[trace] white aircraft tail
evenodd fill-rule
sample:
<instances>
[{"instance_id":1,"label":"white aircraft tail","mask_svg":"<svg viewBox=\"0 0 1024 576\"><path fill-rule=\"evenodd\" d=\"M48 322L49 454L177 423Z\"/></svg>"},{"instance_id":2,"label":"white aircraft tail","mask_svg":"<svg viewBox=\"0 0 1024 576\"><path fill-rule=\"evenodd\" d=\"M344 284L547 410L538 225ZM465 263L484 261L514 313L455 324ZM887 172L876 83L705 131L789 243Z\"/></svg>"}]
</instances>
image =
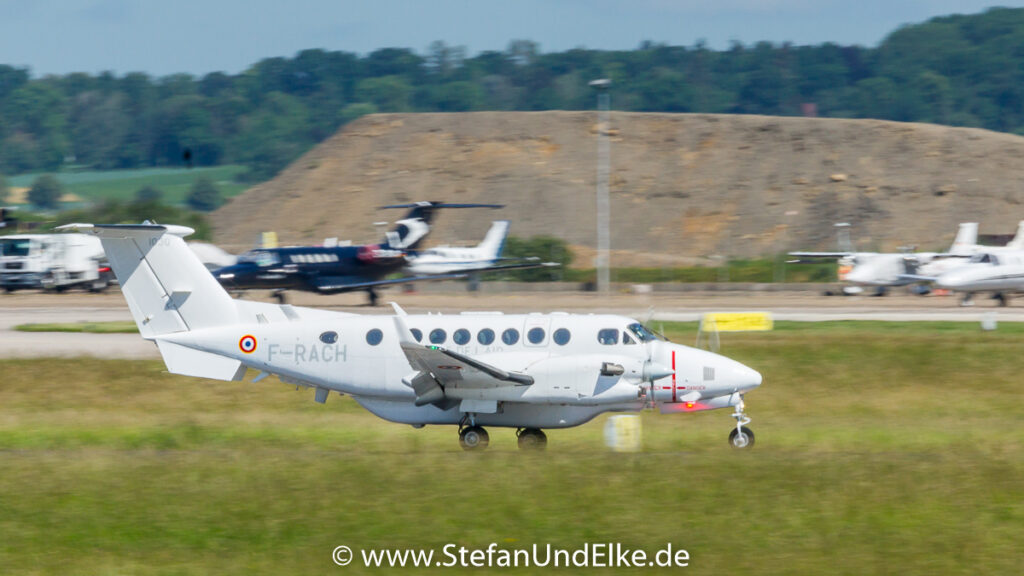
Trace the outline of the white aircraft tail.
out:
<instances>
[{"instance_id":1,"label":"white aircraft tail","mask_svg":"<svg viewBox=\"0 0 1024 576\"><path fill-rule=\"evenodd\" d=\"M950 249L948 254L959 256L968 256L972 255L977 244L978 223L973 222L959 224L958 232Z\"/></svg>"},{"instance_id":2,"label":"white aircraft tail","mask_svg":"<svg viewBox=\"0 0 1024 576\"><path fill-rule=\"evenodd\" d=\"M509 221L505 220L499 220L493 222L483 240L476 248L482 253L483 259L490 260L495 260L499 258L503 251L508 234L509 228Z\"/></svg>"},{"instance_id":3,"label":"white aircraft tail","mask_svg":"<svg viewBox=\"0 0 1024 576\"><path fill-rule=\"evenodd\" d=\"M1007 245L1008 248L1019 250L1024 250L1024 220L1019 222L1017 231L1015 236Z\"/></svg>"},{"instance_id":4,"label":"white aircraft tail","mask_svg":"<svg viewBox=\"0 0 1024 576\"><path fill-rule=\"evenodd\" d=\"M107 225L73 224L61 228L76 228L99 237L140 333L144 338L156 341L169 371L174 373L227 380L240 379L245 370L239 361L184 346L160 338L174 334L238 323L238 310L234 301L182 239L194 231L188 227L153 225Z\"/></svg>"}]
</instances>

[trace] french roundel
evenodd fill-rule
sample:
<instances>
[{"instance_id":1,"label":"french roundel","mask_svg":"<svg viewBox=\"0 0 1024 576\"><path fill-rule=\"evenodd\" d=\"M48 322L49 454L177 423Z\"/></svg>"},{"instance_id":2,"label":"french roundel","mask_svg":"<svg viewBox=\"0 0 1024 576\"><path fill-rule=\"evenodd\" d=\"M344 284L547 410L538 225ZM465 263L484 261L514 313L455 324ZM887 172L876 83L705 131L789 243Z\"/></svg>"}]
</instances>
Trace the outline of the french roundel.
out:
<instances>
[{"instance_id":1,"label":"french roundel","mask_svg":"<svg viewBox=\"0 0 1024 576\"><path fill-rule=\"evenodd\" d=\"M239 341L239 347L241 351L247 354L251 353L255 351L257 347L257 342L255 337L251 335L244 335Z\"/></svg>"}]
</instances>

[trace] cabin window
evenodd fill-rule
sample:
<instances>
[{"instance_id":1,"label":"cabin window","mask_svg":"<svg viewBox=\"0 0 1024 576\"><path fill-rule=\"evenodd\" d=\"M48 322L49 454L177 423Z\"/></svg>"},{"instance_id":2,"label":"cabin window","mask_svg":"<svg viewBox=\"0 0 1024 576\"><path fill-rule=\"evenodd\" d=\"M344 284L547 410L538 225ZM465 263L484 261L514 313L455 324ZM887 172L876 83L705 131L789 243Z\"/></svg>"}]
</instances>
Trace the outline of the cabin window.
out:
<instances>
[{"instance_id":1,"label":"cabin window","mask_svg":"<svg viewBox=\"0 0 1024 576\"><path fill-rule=\"evenodd\" d=\"M470 332L466 329L457 329L453 334L453 339L456 344L461 345L465 345L470 341L471 337Z\"/></svg>"},{"instance_id":2,"label":"cabin window","mask_svg":"<svg viewBox=\"0 0 1024 576\"><path fill-rule=\"evenodd\" d=\"M412 335L417 342L421 342L423 337L423 335L422 331L416 328L411 328L410 331Z\"/></svg>"},{"instance_id":3,"label":"cabin window","mask_svg":"<svg viewBox=\"0 0 1024 576\"><path fill-rule=\"evenodd\" d=\"M374 328L367 332L366 337L366 342L372 346L376 346L381 343L383 338L383 334L381 330Z\"/></svg>"},{"instance_id":4,"label":"cabin window","mask_svg":"<svg viewBox=\"0 0 1024 576\"><path fill-rule=\"evenodd\" d=\"M553 339L555 343L561 346L565 345L569 342L571 338L571 334L569 330L565 328L560 328L555 330L553 334Z\"/></svg>"},{"instance_id":5,"label":"cabin window","mask_svg":"<svg viewBox=\"0 0 1024 576\"><path fill-rule=\"evenodd\" d=\"M618 344L619 334L619 330L614 328L608 328L602 329L598 332L598 342L603 345L613 345Z\"/></svg>"},{"instance_id":6,"label":"cabin window","mask_svg":"<svg viewBox=\"0 0 1024 576\"><path fill-rule=\"evenodd\" d=\"M338 341L338 336L337 332L333 331L326 331L320 334L319 339L322 343L327 344L334 344Z\"/></svg>"},{"instance_id":7,"label":"cabin window","mask_svg":"<svg viewBox=\"0 0 1024 576\"><path fill-rule=\"evenodd\" d=\"M540 327L535 327L528 330L527 337L528 341L532 344L540 344L544 341L546 334L544 329Z\"/></svg>"},{"instance_id":8,"label":"cabin window","mask_svg":"<svg viewBox=\"0 0 1024 576\"><path fill-rule=\"evenodd\" d=\"M488 328L486 328L479 331L477 335L477 339L480 344L485 346L489 345L494 342L495 336L494 331Z\"/></svg>"},{"instance_id":9,"label":"cabin window","mask_svg":"<svg viewBox=\"0 0 1024 576\"><path fill-rule=\"evenodd\" d=\"M516 344L519 339L519 332L513 328L509 328L502 333L502 340L505 344L510 346Z\"/></svg>"},{"instance_id":10,"label":"cabin window","mask_svg":"<svg viewBox=\"0 0 1024 576\"><path fill-rule=\"evenodd\" d=\"M435 329L430 332L429 337L430 342L434 344L443 344L447 337L446 331L442 329Z\"/></svg>"}]
</instances>

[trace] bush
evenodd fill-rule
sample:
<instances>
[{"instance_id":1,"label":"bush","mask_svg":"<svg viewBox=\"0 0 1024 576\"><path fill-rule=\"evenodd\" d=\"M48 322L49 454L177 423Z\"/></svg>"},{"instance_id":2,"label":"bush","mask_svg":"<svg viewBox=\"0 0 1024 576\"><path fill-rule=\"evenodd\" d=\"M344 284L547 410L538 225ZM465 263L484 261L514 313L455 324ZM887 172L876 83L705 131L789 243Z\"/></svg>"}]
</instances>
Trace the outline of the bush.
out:
<instances>
[{"instance_id":1,"label":"bush","mask_svg":"<svg viewBox=\"0 0 1024 576\"><path fill-rule=\"evenodd\" d=\"M506 241L503 257L510 258L525 258L534 257L538 258L543 262L558 262L562 267L540 268L519 270L504 272L503 276L511 280L532 282L557 281L562 279L565 270L572 261L572 255L566 242L562 239L548 236L539 236L524 240L510 235Z\"/></svg>"},{"instance_id":2,"label":"bush","mask_svg":"<svg viewBox=\"0 0 1024 576\"><path fill-rule=\"evenodd\" d=\"M160 203L163 197L163 192L157 188L147 185L135 192L135 203Z\"/></svg>"},{"instance_id":3,"label":"bush","mask_svg":"<svg viewBox=\"0 0 1024 576\"><path fill-rule=\"evenodd\" d=\"M120 223L137 224L147 220L155 223L184 225L195 229L196 233L187 239L192 240L210 240L212 236L212 229L203 214L189 210L156 202L140 202L125 203L114 201L108 201L88 208L61 212L57 215L55 225L77 222L87 222L107 224L116 224Z\"/></svg>"},{"instance_id":4,"label":"bush","mask_svg":"<svg viewBox=\"0 0 1024 576\"><path fill-rule=\"evenodd\" d=\"M208 212L217 208L224 202L220 192L209 178L205 177L200 177L194 182L187 199L188 206L195 210Z\"/></svg>"},{"instance_id":5,"label":"bush","mask_svg":"<svg viewBox=\"0 0 1024 576\"><path fill-rule=\"evenodd\" d=\"M50 209L56 208L63 191L63 187L56 177L51 174L45 174L38 177L33 183L28 193L28 199L30 203L37 207Z\"/></svg>"}]
</instances>

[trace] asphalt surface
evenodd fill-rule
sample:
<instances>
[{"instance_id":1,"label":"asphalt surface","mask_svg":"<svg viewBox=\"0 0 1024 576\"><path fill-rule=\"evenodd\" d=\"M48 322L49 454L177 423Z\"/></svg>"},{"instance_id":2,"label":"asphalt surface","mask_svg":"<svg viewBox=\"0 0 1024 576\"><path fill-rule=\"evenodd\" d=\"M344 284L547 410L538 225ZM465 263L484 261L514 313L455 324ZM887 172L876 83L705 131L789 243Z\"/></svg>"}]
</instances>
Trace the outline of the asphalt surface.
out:
<instances>
[{"instance_id":1,"label":"asphalt surface","mask_svg":"<svg viewBox=\"0 0 1024 576\"><path fill-rule=\"evenodd\" d=\"M977 322L990 318L1003 322L1024 322L1024 304L1000 308L991 300L979 297L974 307L960 307L958 298L950 296L919 296L897 293L884 297L858 296L825 296L812 291L768 292L755 291L747 292L723 291L638 294L618 292L604 296L591 292L537 292L467 293L458 285L452 285L451 290L410 293L394 290L381 294L381 306L367 307L365 295L360 293L330 296L296 293L289 294L289 302L298 306L307 306L371 314L390 314L392 308L383 303L396 300L407 312L501 311L511 313L564 311L582 313L593 312L622 314L643 320L652 314L655 320L676 321L697 321L705 311L770 311L776 320L809 321L846 320L917 321L954 321ZM155 345L134 334L33 333L14 331L15 326L28 323L125 321L132 320L122 295L115 290L105 294L70 293L54 294L23 292L0 296L0 358L65 357L90 356L108 358L160 358ZM268 294L251 293L248 298L273 302Z\"/></svg>"}]
</instances>

